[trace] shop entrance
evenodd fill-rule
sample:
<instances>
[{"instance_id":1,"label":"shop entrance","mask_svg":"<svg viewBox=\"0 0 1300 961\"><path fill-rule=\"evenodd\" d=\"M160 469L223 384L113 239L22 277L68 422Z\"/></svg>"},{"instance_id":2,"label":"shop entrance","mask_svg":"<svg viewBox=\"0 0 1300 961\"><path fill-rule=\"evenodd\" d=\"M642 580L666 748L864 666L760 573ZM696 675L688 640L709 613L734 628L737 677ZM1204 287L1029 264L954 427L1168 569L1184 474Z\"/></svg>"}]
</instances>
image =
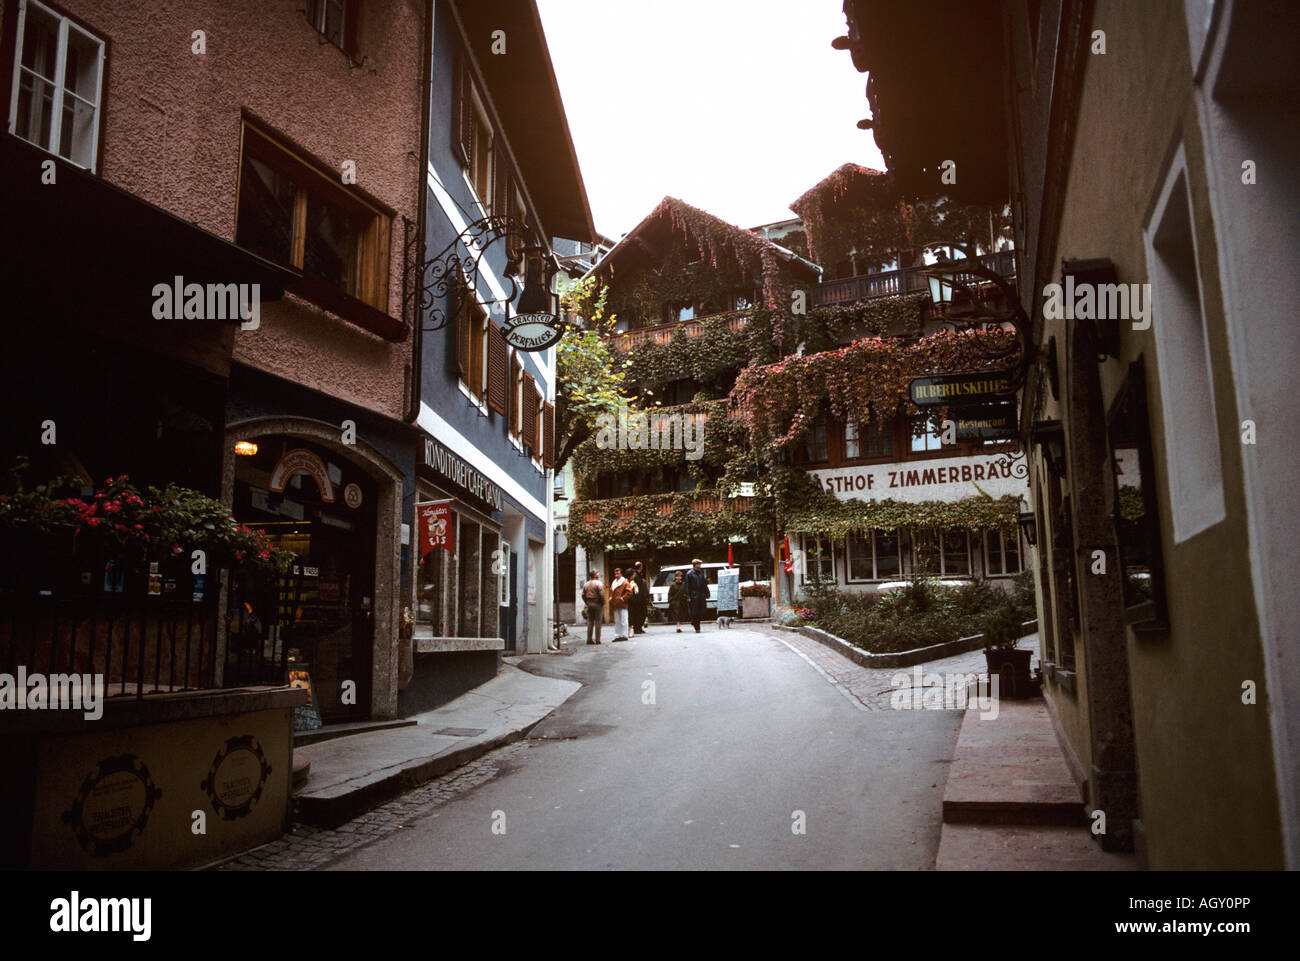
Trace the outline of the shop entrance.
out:
<instances>
[{"instance_id":1,"label":"shop entrance","mask_svg":"<svg viewBox=\"0 0 1300 961\"><path fill-rule=\"evenodd\" d=\"M374 583L377 495L375 485L363 471L333 451L299 438L277 436L255 437L236 460L233 512L239 521L264 531L276 545L299 555L290 579L297 589L280 593L276 615L262 620L279 624L280 640L287 650L291 682L311 688L311 710L299 710L301 728L370 717L374 631Z\"/></svg>"}]
</instances>

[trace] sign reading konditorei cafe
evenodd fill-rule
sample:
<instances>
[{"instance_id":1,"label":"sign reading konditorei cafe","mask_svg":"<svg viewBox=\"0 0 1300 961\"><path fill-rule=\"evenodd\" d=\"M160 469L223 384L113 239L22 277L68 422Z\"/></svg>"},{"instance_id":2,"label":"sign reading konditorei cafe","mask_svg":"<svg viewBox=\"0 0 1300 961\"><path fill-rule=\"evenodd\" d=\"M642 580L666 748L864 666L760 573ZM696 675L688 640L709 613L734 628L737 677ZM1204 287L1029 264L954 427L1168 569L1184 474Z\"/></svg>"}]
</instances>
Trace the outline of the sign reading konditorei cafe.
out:
<instances>
[{"instance_id":1,"label":"sign reading konditorei cafe","mask_svg":"<svg viewBox=\"0 0 1300 961\"><path fill-rule=\"evenodd\" d=\"M437 441L427 437L424 440L423 465L439 477L445 479L496 511L503 510L502 492L499 487Z\"/></svg>"},{"instance_id":2,"label":"sign reading konditorei cafe","mask_svg":"<svg viewBox=\"0 0 1300 961\"><path fill-rule=\"evenodd\" d=\"M879 500L891 499L899 502L955 501L985 493L995 498L1008 494L1024 495L1028 485L1024 478L1014 476L1011 461L1003 456L995 455L990 457L968 456L855 466L809 471L823 489L840 499Z\"/></svg>"}]
</instances>

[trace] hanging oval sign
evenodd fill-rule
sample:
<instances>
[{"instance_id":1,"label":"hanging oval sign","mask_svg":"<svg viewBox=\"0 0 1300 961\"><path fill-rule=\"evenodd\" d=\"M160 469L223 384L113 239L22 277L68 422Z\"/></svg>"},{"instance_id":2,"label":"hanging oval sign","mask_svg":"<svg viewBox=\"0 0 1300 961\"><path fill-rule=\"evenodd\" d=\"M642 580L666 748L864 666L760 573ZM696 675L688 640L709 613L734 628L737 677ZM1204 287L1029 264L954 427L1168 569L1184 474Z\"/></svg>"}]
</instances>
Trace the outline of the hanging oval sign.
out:
<instances>
[{"instance_id":1,"label":"hanging oval sign","mask_svg":"<svg viewBox=\"0 0 1300 961\"><path fill-rule=\"evenodd\" d=\"M541 313L536 314L519 314L508 319L502 327L506 342L520 351L533 352L545 350L557 343L563 335L562 321L556 315Z\"/></svg>"}]
</instances>

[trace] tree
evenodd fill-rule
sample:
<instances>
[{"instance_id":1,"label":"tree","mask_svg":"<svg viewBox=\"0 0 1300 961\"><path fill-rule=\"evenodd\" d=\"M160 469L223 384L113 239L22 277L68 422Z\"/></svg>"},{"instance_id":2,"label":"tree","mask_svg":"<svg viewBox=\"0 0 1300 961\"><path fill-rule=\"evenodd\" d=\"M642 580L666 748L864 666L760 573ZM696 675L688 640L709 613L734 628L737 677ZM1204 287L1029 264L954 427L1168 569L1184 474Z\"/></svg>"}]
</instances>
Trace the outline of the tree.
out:
<instances>
[{"instance_id":1,"label":"tree","mask_svg":"<svg viewBox=\"0 0 1300 961\"><path fill-rule=\"evenodd\" d=\"M608 286L597 284L595 277L584 277L560 290L562 310L575 313L585 320L582 329L568 333L557 344L557 382L555 412L556 459L555 470L560 472L576 448L596 432L600 414L617 415L620 407L629 401L623 392L625 373L630 361L620 358L610 345L607 337L613 330L615 316L605 314Z\"/></svg>"}]
</instances>

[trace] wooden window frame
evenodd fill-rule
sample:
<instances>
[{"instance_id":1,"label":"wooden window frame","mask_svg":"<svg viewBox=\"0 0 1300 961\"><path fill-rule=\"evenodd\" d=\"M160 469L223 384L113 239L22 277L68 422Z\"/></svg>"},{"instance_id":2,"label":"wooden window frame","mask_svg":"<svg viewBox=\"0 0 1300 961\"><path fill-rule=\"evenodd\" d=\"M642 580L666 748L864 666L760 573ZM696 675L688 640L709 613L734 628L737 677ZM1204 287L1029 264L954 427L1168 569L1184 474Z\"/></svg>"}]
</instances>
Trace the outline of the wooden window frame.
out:
<instances>
[{"instance_id":1,"label":"wooden window frame","mask_svg":"<svg viewBox=\"0 0 1300 961\"><path fill-rule=\"evenodd\" d=\"M294 181L296 189L291 260L284 265L297 271L309 281L308 297L313 284L323 286L334 294L350 298L383 313L388 309L391 213L361 198L334 181L318 164L245 119L243 127L239 164L239 190L242 194L244 161L251 156ZM343 291L303 272L305 250L307 196L313 192L330 203L345 209L361 222L356 259L356 292ZM239 193L236 199L236 236L238 232Z\"/></svg>"},{"instance_id":2,"label":"wooden window frame","mask_svg":"<svg viewBox=\"0 0 1300 961\"><path fill-rule=\"evenodd\" d=\"M307 21L324 40L320 41L334 46L348 56L350 62L357 61L357 23L363 5L352 0L339 0L343 10L343 22L339 40L337 42L326 33L324 19L329 0L307 0L302 10Z\"/></svg>"}]
</instances>

